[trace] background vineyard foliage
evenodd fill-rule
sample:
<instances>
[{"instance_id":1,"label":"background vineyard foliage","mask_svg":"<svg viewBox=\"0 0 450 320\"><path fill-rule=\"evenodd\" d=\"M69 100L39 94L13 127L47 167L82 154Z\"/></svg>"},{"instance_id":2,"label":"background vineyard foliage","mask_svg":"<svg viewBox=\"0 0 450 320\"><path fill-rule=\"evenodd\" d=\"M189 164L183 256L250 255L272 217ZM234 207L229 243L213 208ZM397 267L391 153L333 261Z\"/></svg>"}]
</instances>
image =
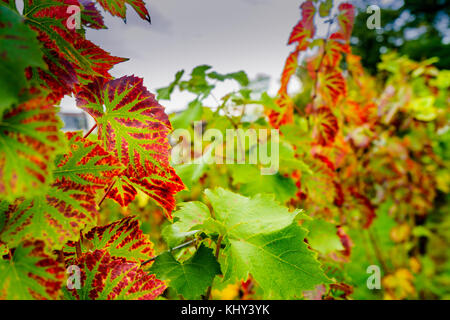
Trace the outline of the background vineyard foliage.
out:
<instances>
[{"instance_id":1,"label":"background vineyard foliage","mask_svg":"<svg viewBox=\"0 0 450 320\"><path fill-rule=\"evenodd\" d=\"M271 98L258 79L249 79L243 70L224 75L205 65L196 67L189 75L180 70L173 83L157 91L157 98L144 87L142 79L131 75L113 79L108 70L127 59L115 57L84 38L85 28L105 28L98 6L115 16L126 18L125 1L145 20L151 20L143 1L33 0L24 2L24 12L17 12L15 1L1 0L0 5L0 70L0 253L0 297L6 299L240 299L446 299L450 298L449 227L449 101L450 71L435 68L433 59L416 62L394 51L383 55L375 76L365 71L349 43L356 12L352 4L340 3L335 17L331 1L302 1L299 21L287 39L293 51L287 58L277 95ZM201 121L203 129L280 129L280 171L274 175L261 175L259 164L170 163L170 132L174 129L187 129L194 135L194 121ZM62 133L56 105L70 93L77 97L77 105L94 117L98 131ZM195 95L184 112L167 116L158 101L168 100L176 89ZM69 5L80 5L82 28L71 30L66 27ZM81 289L66 288L67 267L73 265L81 268ZM375 264L381 268L381 289L369 290L367 267ZM316 37L315 17L327 18L330 30L326 38ZM218 82L234 82L236 90L216 98L214 90ZM289 81L296 76L303 85L297 94L288 93ZM192 154L208 161L213 145L203 144L203 155ZM246 154L254 147L243 142ZM208 105L211 96L217 105ZM165 252L180 245L181 249Z\"/></svg>"}]
</instances>

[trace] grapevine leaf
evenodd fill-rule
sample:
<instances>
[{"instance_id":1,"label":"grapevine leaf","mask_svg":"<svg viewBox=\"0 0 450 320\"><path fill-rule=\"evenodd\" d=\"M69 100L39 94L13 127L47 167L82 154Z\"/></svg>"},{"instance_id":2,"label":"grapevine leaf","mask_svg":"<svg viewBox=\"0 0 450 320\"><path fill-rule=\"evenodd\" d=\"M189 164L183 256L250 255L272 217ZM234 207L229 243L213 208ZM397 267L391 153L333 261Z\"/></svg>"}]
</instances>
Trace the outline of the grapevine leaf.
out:
<instances>
[{"instance_id":1,"label":"grapevine leaf","mask_svg":"<svg viewBox=\"0 0 450 320\"><path fill-rule=\"evenodd\" d=\"M72 265L77 265L80 269L81 282L80 289L75 288L71 289L64 289L66 299L87 300L152 300L159 296L165 289L165 284L154 276L149 274L142 269L139 263L129 261L124 258L113 258L107 249L91 251L84 253L78 258L72 261Z\"/></svg>"},{"instance_id":2,"label":"grapevine leaf","mask_svg":"<svg viewBox=\"0 0 450 320\"><path fill-rule=\"evenodd\" d=\"M305 221L303 225L309 232L307 237L308 241L312 248L317 250L321 253L326 254L336 251L341 250L345 250L337 233L337 228L333 224L322 219L312 219L314 220Z\"/></svg>"},{"instance_id":3,"label":"grapevine leaf","mask_svg":"<svg viewBox=\"0 0 450 320\"><path fill-rule=\"evenodd\" d=\"M230 238L224 253L226 260L224 269L225 279L247 279L250 273L264 291L265 297L271 299L282 299L300 297L303 290L314 289L316 285L329 282L314 255L303 241L306 235L306 230L292 223L289 227L267 234L257 234L240 238Z\"/></svg>"},{"instance_id":4,"label":"grapevine leaf","mask_svg":"<svg viewBox=\"0 0 450 320\"><path fill-rule=\"evenodd\" d=\"M105 226L99 226L93 228L83 235L83 239L81 246L81 251L107 250L112 259L123 258L130 262L141 263L153 257L153 245L150 241L147 235L144 235L140 228L138 220L133 216L129 216ZM64 249L64 254L68 263L72 263L76 252L74 242L69 242Z\"/></svg>"},{"instance_id":5,"label":"grapevine leaf","mask_svg":"<svg viewBox=\"0 0 450 320\"><path fill-rule=\"evenodd\" d=\"M44 251L44 242L40 241L33 242L27 241L18 246L15 250L11 260L0 260L0 299L13 300L48 299L58 299L65 275L64 268L55 260Z\"/></svg>"},{"instance_id":6,"label":"grapevine leaf","mask_svg":"<svg viewBox=\"0 0 450 320\"><path fill-rule=\"evenodd\" d=\"M328 40L325 47L325 51L322 63L322 66L326 68L334 68L339 65L342 58L342 53L350 54L351 50L348 43L342 43L344 39L341 33L333 33Z\"/></svg>"},{"instance_id":7,"label":"grapevine leaf","mask_svg":"<svg viewBox=\"0 0 450 320\"><path fill-rule=\"evenodd\" d=\"M211 285L215 276L220 274L220 266L213 255L212 250L202 245L201 245L194 255L188 260L182 263L178 262L172 255L171 253L165 253L157 257L150 271L155 274L158 278L168 281L168 285L173 288L186 299L196 299L206 292L207 287Z\"/></svg>"},{"instance_id":8,"label":"grapevine leaf","mask_svg":"<svg viewBox=\"0 0 450 320\"><path fill-rule=\"evenodd\" d=\"M305 50L308 46L309 42L307 41L314 36L315 32L315 28L313 22L314 15L315 13L315 9L314 4L310 1L306 1L301 5L302 13L302 19L298 23L293 29L289 38L288 44L293 44L291 43L297 42L297 46L298 50Z\"/></svg>"},{"instance_id":9,"label":"grapevine leaf","mask_svg":"<svg viewBox=\"0 0 450 320\"><path fill-rule=\"evenodd\" d=\"M126 20L126 3L132 6L134 10L138 13L141 18L150 22L151 21L150 16L143 0L97 0L98 3L107 11L112 15L120 17Z\"/></svg>"},{"instance_id":10,"label":"grapevine leaf","mask_svg":"<svg viewBox=\"0 0 450 320\"><path fill-rule=\"evenodd\" d=\"M184 129L190 127L194 121L200 120L203 112L203 107L202 103L198 100L197 99L191 102L190 102L186 110L185 110L179 114L176 114L171 120L172 125L176 129L180 128Z\"/></svg>"},{"instance_id":11,"label":"grapevine leaf","mask_svg":"<svg viewBox=\"0 0 450 320\"><path fill-rule=\"evenodd\" d=\"M205 193L214 211L214 219L208 219L200 226L207 233L220 232L227 244L224 251L225 261L222 267L225 281L246 280L250 273L253 278L261 287L264 291L266 298L285 298L300 297L303 290L313 289L316 285L328 282L313 252L308 249L304 241L307 231L299 226L294 220L301 210L292 212L276 203L273 198L267 195L258 195L252 198L247 198L223 189L219 188L213 191L207 189Z\"/></svg>"},{"instance_id":12,"label":"grapevine leaf","mask_svg":"<svg viewBox=\"0 0 450 320\"><path fill-rule=\"evenodd\" d=\"M184 70L181 70L176 73L174 81L167 87L160 88L156 90L157 92L157 99L160 100L170 100L171 95L173 92L176 86L179 84L180 80L184 74Z\"/></svg>"},{"instance_id":13,"label":"grapevine leaf","mask_svg":"<svg viewBox=\"0 0 450 320\"><path fill-rule=\"evenodd\" d=\"M17 12L1 4L0 9L0 54L1 58L0 63L0 120L3 113L14 104L19 103L19 95L23 89L28 87L25 75L25 68L30 67L38 67L45 68L45 64L42 58L43 54L36 38L37 34L27 26L26 26L21 17Z\"/></svg>"},{"instance_id":14,"label":"grapevine leaf","mask_svg":"<svg viewBox=\"0 0 450 320\"><path fill-rule=\"evenodd\" d=\"M244 71L240 71L226 74L220 74L214 71L212 72L207 74L208 78L215 79L220 81L224 81L228 79L231 80L231 79L237 81L240 85L244 87L248 85L249 84L249 80L247 75Z\"/></svg>"},{"instance_id":15,"label":"grapevine leaf","mask_svg":"<svg viewBox=\"0 0 450 320\"><path fill-rule=\"evenodd\" d=\"M65 242L79 238L79 231L87 225L91 225L95 224L97 213L95 209L96 205L92 193L78 185L66 182L62 184L56 182L47 190L47 195L39 196L27 200L19 199L10 204L3 203L0 207L3 211L0 214L5 220L2 231L0 229L0 239L8 244L12 247L19 245L23 240L44 240L50 249L60 250Z\"/></svg>"},{"instance_id":16,"label":"grapevine leaf","mask_svg":"<svg viewBox=\"0 0 450 320\"><path fill-rule=\"evenodd\" d=\"M296 216L301 211L290 212L284 207L275 202L273 196L264 194L248 198L221 188L218 188L214 191L207 189L205 193L214 210L215 219L222 223L227 229L230 237L245 237L262 233L270 233L288 227L294 220Z\"/></svg>"},{"instance_id":17,"label":"grapevine leaf","mask_svg":"<svg viewBox=\"0 0 450 320\"><path fill-rule=\"evenodd\" d=\"M286 61L285 64L282 74L280 91L285 92L287 92L287 88L292 75L294 75L297 69L298 65L298 58L299 50L294 50L296 51L291 52Z\"/></svg>"},{"instance_id":18,"label":"grapevine leaf","mask_svg":"<svg viewBox=\"0 0 450 320\"><path fill-rule=\"evenodd\" d=\"M352 4L346 3L341 3L338 8L339 10L338 20L340 27L341 28L340 33L342 33L344 37L347 41L349 40L351 35L355 17L354 7Z\"/></svg>"},{"instance_id":19,"label":"grapevine leaf","mask_svg":"<svg viewBox=\"0 0 450 320\"><path fill-rule=\"evenodd\" d=\"M278 106L277 111L270 109L266 111L268 115L270 123L272 127L277 128L284 124L291 123L293 120L293 113L294 103L290 97L287 93L280 90L279 94L275 101L276 105Z\"/></svg>"},{"instance_id":20,"label":"grapevine leaf","mask_svg":"<svg viewBox=\"0 0 450 320\"><path fill-rule=\"evenodd\" d=\"M162 234L165 240L169 247L174 247L182 242L187 238L193 235L198 232L198 230L194 230L196 225L201 225L204 221L210 217L209 210L207 206L200 202L189 202L185 203L181 203L179 207L182 207L173 214L174 218L174 223L168 225L163 229Z\"/></svg>"},{"instance_id":21,"label":"grapevine leaf","mask_svg":"<svg viewBox=\"0 0 450 320\"><path fill-rule=\"evenodd\" d=\"M323 97L325 101L331 106L335 106L339 100L347 94L347 89L345 80L341 72L335 69L331 69L319 74L320 83L319 90Z\"/></svg>"},{"instance_id":22,"label":"grapevine leaf","mask_svg":"<svg viewBox=\"0 0 450 320\"><path fill-rule=\"evenodd\" d=\"M117 185L108 195L122 205L126 205L134 198L135 192L134 188L137 187L146 193L160 205L169 216L175 205L174 194L185 187L168 162L170 145L167 136L172 128L163 107L155 100L154 96L143 85L143 79L132 76L126 76L121 78L107 82L96 82L83 88L77 95L78 106L85 110L95 118L99 129L99 138L103 141L106 151L115 152L121 163L127 167L126 173L121 185Z\"/></svg>"},{"instance_id":23,"label":"grapevine leaf","mask_svg":"<svg viewBox=\"0 0 450 320\"><path fill-rule=\"evenodd\" d=\"M333 1L331 0L325 0L325 1L320 3L319 9L319 13L321 17L325 17L328 16L333 5Z\"/></svg>"},{"instance_id":24,"label":"grapevine leaf","mask_svg":"<svg viewBox=\"0 0 450 320\"><path fill-rule=\"evenodd\" d=\"M43 193L52 179L53 162L57 153L61 151L63 146L63 138L60 132L61 123L56 114L59 109L47 104L43 98L35 98L18 106L6 113L0 123L0 189L2 196L11 202L17 197L25 197L29 198Z\"/></svg>"},{"instance_id":25,"label":"grapevine leaf","mask_svg":"<svg viewBox=\"0 0 450 320\"><path fill-rule=\"evenodd\" d=\"M231 170L234 185L240 185L239 190L240 193L246 196L253 196L259 193L265 193L275 195L275 198L281 203L285 203L295 196L297 189L294 182L291 178L282 176L281 174L277 173L273 175L261 175L260 170L257 166L243 164L241 165L233 165L229 166Z\"/></svg>"},{"instance_id":26,"label":"grapevine leaf","mask_svg":"<svg viewBox=\"0 0 450 320\"><path fill-rule=\"evenodd\" d=\"M323 106L318 108L314 115L314 125L312 134L316 142L321 145L326 146L330 145L334 140L337 134L339 128L338 125L338 120L327 106Z\"/></svg>"},{"instance_id":27,"label":"grapevine leaf","mask_svg":"<svg viewBox=\"0 0 450 320\"><path fill-rule=\"evenodd\" d=\"M65 134L69 141L69 153L59 156L57 159L58 166L53 172L55 178L66 181L67 180L93 189L104 188L110 184L113 178L121 174L124 168L114 156L103 149L98 142L93 142L83 138L81 132L71 132Z\"/></svg>"},{"instance_id":28,"label":"grapevine leaf","mask_svg":"<svg viewBox=\"0 0 450 320\"><path fill-rule=\"evenodd\" d=\"M23 14L25 18L25 23L38 32L38 38L43 45L44 59L49 68L35 68L28 70L28 76L33 79L37 78L43 87L50 89L49 100L56 103L65 95L73 92L76 84L86 84L91 82L97 77L111 78L108 72L114 65L125 60L121 58L114 57L91 42L85 39L83 35L69 25L71 14L69 8L72 4L77 6L81 4L76 0L45 0L39 1L32 0L24 2Z\"/></svg>"},{"instance_id":29,"label":"grapevine leaf","mask_svg":"<svg viewBox=\"0 0 450 320\"><path fill-rule=\"evenodd\" d=\"M81 11L81 17L82 23L88 27L95 29L106 29L106 26L104 24L103 18L101 14L97 9L94 2L89 0L79 0L80 4L84 7Z\"/></svg>"}]
</instances>

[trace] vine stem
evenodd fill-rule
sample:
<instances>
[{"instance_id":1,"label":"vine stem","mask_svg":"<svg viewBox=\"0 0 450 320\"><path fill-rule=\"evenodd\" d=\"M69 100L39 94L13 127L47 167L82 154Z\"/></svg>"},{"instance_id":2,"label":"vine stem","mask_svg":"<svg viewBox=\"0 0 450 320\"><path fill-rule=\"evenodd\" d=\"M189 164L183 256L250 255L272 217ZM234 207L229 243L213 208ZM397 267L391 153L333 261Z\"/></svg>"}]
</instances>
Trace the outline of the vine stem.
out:
<instances>
[{"instance_id":1,"label":"vine stem","mask_svg":"<svg viewBox=\"0 0 450 320\"><path fill-rule=\"evenodd\" d=\"M84 136L85 140L95 129L96 127L97 129L97 124L95 124Z\"/></svg>"},{"instance_id":2,"label":"vine stem","mask_svg":"<svg viewBox=\"0 0 450 320\"><path fill-rule=\"evenodd\" d=\"M216 260L218 260L220 252L222 240L223 240L223 236L221 234L218 238L215 252L215 256ZM207 290L206 294L205 295L205 300L210 300L211 297L212 285L210 285Z\"/></svg>"},{"instance_id":3,"label":"vine stem","mask_svg":"<svg viewBox=\"0 0 450 320\"><path fill-rule=\"evenodd\" d=\"M98 204L98 207L100 207L103 202L106 198L108 194L111 190L115 184L117 180L116 178L108 187L105 193L102 198Z\"/></svg>"},{"instance_id":4,"label":"vine stem","mask_svg":"<svg viewBox=\"0 0 450 320\"><path fill-rule=\"evenodd\" d=\"M170 249L164 252L163 253L153 257L141 263L141 267L142 266L157 259L160 256L165 253L169 253L176 250L186 247L191 246L189 245L195 244L198 240L199 239L194 239L180 245Z\"/></svg>"}]
</instances>

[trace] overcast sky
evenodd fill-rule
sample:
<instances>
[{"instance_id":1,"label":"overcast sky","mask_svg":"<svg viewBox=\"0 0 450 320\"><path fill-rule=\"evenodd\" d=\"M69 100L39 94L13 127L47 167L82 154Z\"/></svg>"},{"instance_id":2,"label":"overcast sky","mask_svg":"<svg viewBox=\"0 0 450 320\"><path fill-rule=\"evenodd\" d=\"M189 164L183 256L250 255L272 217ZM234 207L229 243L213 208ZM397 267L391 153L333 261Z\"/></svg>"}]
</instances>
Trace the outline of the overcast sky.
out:
<instances>
[{"instance_id":1,"label":"overcast sky","mask_svg":"<svg viewBox=\"0 0 450 320\"><path fill-rule=\"evenodd\" d=\"M145 85L155 94L155 89L168 85L173 79L176 72L184 68L188 74L197 65L208 64L221 73L245 70L251 79L258 74L268 74L272 80L271 89L275 92L285 59L293 47L286 45L290 31L300 18L299 0L151 0L146 1L152 20L152 25L141 19L129 6L127 12L127 25L120 19L103 12L108 30L88 30L87 38L117 56L130 58L130 60L116 66L112 71L112 76L135 75L144 78ZM160 101L169 112L185 108L189 97L185 93L175 95L171 101ZM66 110L75 104L72 99L65 99L62 104Z\"/></svg>"}]
</instances>

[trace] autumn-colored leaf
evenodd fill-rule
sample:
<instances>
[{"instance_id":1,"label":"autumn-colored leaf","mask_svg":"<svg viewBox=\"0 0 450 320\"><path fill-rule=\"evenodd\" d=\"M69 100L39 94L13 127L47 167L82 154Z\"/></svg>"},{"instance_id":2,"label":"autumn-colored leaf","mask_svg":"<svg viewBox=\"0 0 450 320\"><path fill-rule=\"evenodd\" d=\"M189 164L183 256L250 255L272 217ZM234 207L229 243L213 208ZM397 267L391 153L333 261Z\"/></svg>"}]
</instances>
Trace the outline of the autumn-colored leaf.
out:
<instances>
[{"instance_id":1,"label":"autumn-colored leaf","mask_svg":"<svg viewBox=\"0 0 450 320\"><path fill-rule=\"evenodd\" d=\"M64 289L66 299L87 300L152 300L162 294L166 288L165 284L153 275L149 274L142 269L140 263L131 262L123 258L113 258L107 249L88 251L81 256L72 261L72 265L76 265L80 268L81 282L80 289Z\"/></svg>"},{"instance_id":2,"label":"autumn-colored leaf","mask_svg":"<svg viewBox=\"0 0 450 320\"><path fill-rule=\"evenodd\" d=\"M82 187L73 183L65 183L59 186L57 181L52 187L48 189L46 195L38 196L26 200L18 199L11 203L3 202L0 208L3 209L0 213L4 218L4 223L0 232L0 239L8 244L12 247L19 245L23 240L44 240L48 246L49 251L52 249L59 250L66 241L77 239L80 231L87 225L95 225L97 213L95 209L95 200L93 195Z\"/></svg>"},{"instance_id":3,"label":"autumn-colored leaf","mask_svg":"<svg viewBox=\"0 0 450 320\"><path fill-rule=\"evenodd\" d=\"M97 0L98 3L107 11L112 15L120 17L126 20L126 3L133 7L134 10L138 13L141 18L150 22L150 16L143 0Z\"/></svg>"},{"instance_id":4,"label":"autumn-colored leaf","mask_svg":"<svg viewBox=\"0 0 450 320\"><path fill-rule=\"evenodd\" d=\"M81 245L82 252L96 250L107 250L113 259L120 258L124 258L128 261L132 262L141 263L153 257L154 256L153 245L150 241L147 235L142 233L138 220L133 216L129 216L105 226L98 226L91 229L87 232L83 234ZM64 254L67 264L71 264L76 257L76 242L69 242L64 248Z\"/></svg>"},{"instance_id":5,"label":"autumn-colored leaf","mask_svg":"<svg viewBox=\"0 0 450 320\"><path fill-rule=\"evenodd\" d=\"M66 265L76 265L80 268L81 278L81 288L66 289L65 294L66 298L83 300L88 299L154 299L165 290L165 284L154 276L145 271L142 263L154 256L153 246L148 237L142 233L138 220L134 216L129 216L105 226L96 226L83 235L80 245L80 252L77 253L75 242L70 242L63 248ZM144 267L151 267L150 262Z\"/></svg>"},{"instance_id":6,"label":"autumn-colored leaf","mask_svg":"<svg viewBox=\"0 0 450 320\"><path fill-rule=\"evenodd\" d=\"M25 69L29 67L45 67L41 47L37 39L37 33L30 29L24 22L21 16L15 11L1 4L0 9L0 104L0 120L5 111L9 109L12 105L21 102L20 95L30 87L30 85L25 76Z\"/></svg>"},{"instance_id":7,"label":"autumn-colored leaf","mask_svg":"<svg viewBox=\"0 0 450 320\"><path fill-rule=\"evenodd\" d=\"M344 78L341 72L337 70L333 69L328 70L319 74L320 83L319 87L319 91L322 95L325 101L331 106L335 106L340 99L346 95L347 91L346 83Z\"/></svg>"},{"instance_id":8,"label":"autumn-colored leaf","mask_svg":"<svg viewBox=\"0 0 450 320\"><path fill-rule=\"evenodd\" d=\"M126 76L121 78L107 82L103 81L96 82L83 88L77 95L78 106L85 110L95 118L99 129L99 137L103 142L104 146L107 151L115 152L121 163L127 167L122 185L115 187L109 197L119 196L118 202L122 205L126 205L134 198L132 188L137 186L145 192L164 208L169 216L175 205L173 195L185 187L169 163L169 152L170 146L167 136L172 128L164 109L156 100L154 96L143 85L143 79L132 76ZM132 191L126 193L126 189Z\"/></svg>"},{"instance_id":9,"label":"autumn-colored leaf","mask_svg":"<svg viewBox=\"0 0 450 320\"><path fill-rule=\"evenodd\" d=\"M348 3L341 3L338 8L339 10L338 20L341 30L339 31L343 34L344 38L344 39L349 40L351 35L355 17L354 7L352 4Z\"/></svg>"},{"instance_id":10,"label":"autumn-colored leaf","mask_svg":"<svg viewBox=\"0 0 450 320\"><path fill-rule=\"evenodd\" d=\"M62 184L67 181L72 182L93 190L106 188L112 181L114 177L120 176L124 169L125 169L114 155L105 151L101 145L97 142L90 141L84 138L81 132L69 132L65 134L69 141L69 153L58 156L57 161L58 164L53 173L56 179Z\"/></svg>"},{"instance_id":11,"label":"autumn-colored leaf","mask_svg":"<svg viewBox=\"0 0 450 320\"><path fill-rule=\"evenodd\" d=\"M33 29L38 32L38 38L43 45L44 59L49 69L43 68L28 70L28 76L33 79L40 78L43 86L51 90L48 99L53 102L58 102L64 95L72 93L76 84L87 84L97 77L111 78L108 71L116 64L125 60L111 55L83 37L75 28L71 28L68 23L71 16L70 5L81 6L77 0L47 0L39 1L31 0L25 2L23 13L26 17L25 22Z\"/></svg>"},{"instance_id":12,"label":"autumn-colored leaf","mask_svg":"<svg viewBox=\"0 0 450 320\"><path fill-rule=\"evenodd\" d=\"M294 75L298 66L298 56L299 52L300 51L296 50L292 52L291 53L286 60L285 66L282 73L280 91L285 92L287 92L287 88L292 75Z\"/></svg>"},{"instance_id":13,"label":"autumn-colored leaf","mask_svg":"<svg viewBox=\"0 0 450 320\"><path fill-rule=\"evenodd\" d=\"M277 128L284 124L292 122L293 118L293 103L294 103L287 93L280 91L278 96L275 101L276 105L279 107L277 111L270 109L266 111L269 118L270 123L272 127Z\"/></svg>"},{"instance_id":14,"label":"autumn-colored leaf","mask_svg":"<svg viewBox=\"0 0 450 320\"><path fill-rule=\"evenodd\" d=\"M343 36L339 33L333 33L328 40L325 47L325 52L323 57L322 66L325 68L333 68L338 67L344 53L348 55L351 51L349 44L344 42Z\"/></svg>"},{"instance_id":15,"label":"autumn-colored leaf","mask_svg":"<svg viewBox=\"0 0 450 320\"><path fill-rule=\"evenodd\" d=\"M313 22L315 12L315 8L312 1L305 1L301 6L302 14L302 18L293 29L289 38L288 44L293 44L291 43L297 42L297 50L305 50L307 47L311 38L313 38L315 32L315 28Z\"/></svg>"},{"instance_id":16,"label":"autumn-colored leaf","mask_svg":"<svg viewBox=\"0 0 450 320\"><path fill-rule=\"evenodd\" d=\"M52 175L53 163L57 153L63 150L63 137L60 131L61 123L57 115L58 109L48 103L42 98L34 98L14 108L6 113L0 123L0 186L1 198L12 201L17 197L24 197L29 198L43 193L52 181Z\"/></svg>"},{"instance_id":17,"label":"autumn-colored leaf","mask_svg":"<svg viewBox=\"0 0 450 320\"><path fill-rule=\"evenodd\" d=\"M79 2L83 7L81 11L81 18L82 24L88 27L95 29L105 29L106 27L104 24L103 18L101 14L97 9L94 2L89 0L79 0Z\"/></svg>"},{"instance_id":18,"label":"autumn-colored leaf","mask_svg":"<svg viewBox=\"0 0 450 320\"><path fill-rule=\"evenodd\" d=\"M313 117L314 125L312 134L315 142L321 145L326 146L330 145L334 140L337 134L339 128L338 124L338 120L332 112L328 106L322 106L316 110L312 116Z\"/></svg>"},{"instance_id":19,"label":"autumn-colored leaf","mask_svg":"<svg viewBox=\"0 0 450 320\"><path fill-rule=\"evenodd\" d=\"M61 263L59 263L44 250L45 245L43 241L27 241L22 243L15 249L11 259L0 259L0 282L1 286L0 293L0 299L13 300L52 299L56 299L60 297L60 292L65 276L65 271Z\"/></svg>"}]
</instances>

